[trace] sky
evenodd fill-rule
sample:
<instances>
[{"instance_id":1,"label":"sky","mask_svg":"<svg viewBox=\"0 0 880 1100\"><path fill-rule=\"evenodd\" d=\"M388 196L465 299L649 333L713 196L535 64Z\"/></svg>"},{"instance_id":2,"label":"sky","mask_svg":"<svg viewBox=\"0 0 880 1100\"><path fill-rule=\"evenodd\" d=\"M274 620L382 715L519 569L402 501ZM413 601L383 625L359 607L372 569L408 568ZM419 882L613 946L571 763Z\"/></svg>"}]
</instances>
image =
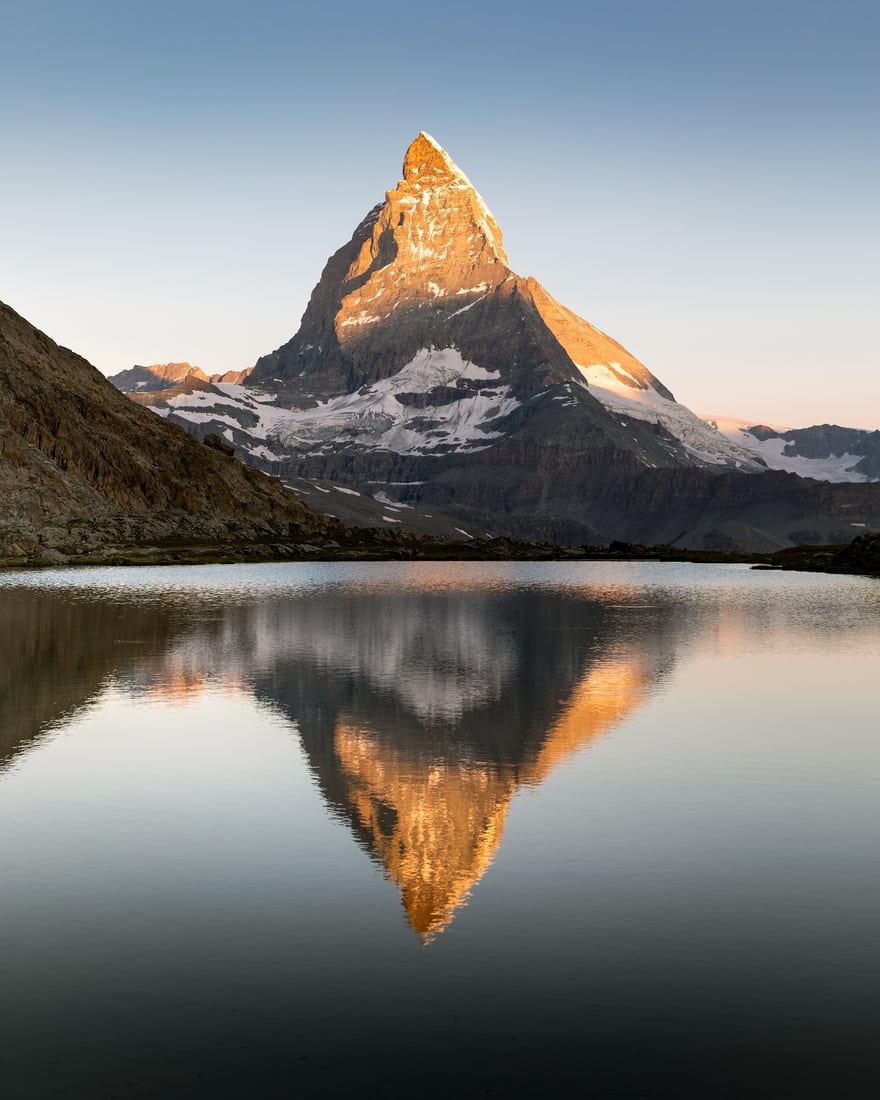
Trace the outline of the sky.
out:
<instances>
[{"instance_id":1,"label":"sky","mask_svg":"<svg viewBox=\"0 0 880 1100\"><path fill-rule=\"evenodd\" d=\"M292 337L324 263L399 178L404 150L421 129L432 133L470 178L498 220L512 269L538 278L552 295L622 343L693 410L795 427L824 422L880 429L880 353L874 333L880 300L880 4L873 0L582 0L578 3L456 0L430 5L204 0L0 0L4 47L0 76L0 299L109 375L135 364L189 361L210 372L245 368Z\"/></svg>"}]
</instances>

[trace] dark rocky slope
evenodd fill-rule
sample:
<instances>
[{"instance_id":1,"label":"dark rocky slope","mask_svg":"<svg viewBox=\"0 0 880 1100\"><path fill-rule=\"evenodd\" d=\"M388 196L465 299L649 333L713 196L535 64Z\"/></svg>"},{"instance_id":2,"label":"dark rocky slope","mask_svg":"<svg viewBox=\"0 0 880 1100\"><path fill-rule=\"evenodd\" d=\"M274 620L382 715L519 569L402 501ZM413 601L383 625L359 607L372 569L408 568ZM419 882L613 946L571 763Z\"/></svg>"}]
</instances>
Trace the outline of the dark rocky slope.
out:
<instances>
[{"instance_id":1,"label":"dark rocky slope","mask_svg":"<svg viewBox=\"0 0 880 1100\"><path fill-rule=\"evenodd\" d=\"M326 529L327 523L304 506L275 479L232 460L133 404L83 358L60 346L0 302L0 557L14 557L44 549L73 553L119 541L245 539Z\"/></svg>"}]
</instances>

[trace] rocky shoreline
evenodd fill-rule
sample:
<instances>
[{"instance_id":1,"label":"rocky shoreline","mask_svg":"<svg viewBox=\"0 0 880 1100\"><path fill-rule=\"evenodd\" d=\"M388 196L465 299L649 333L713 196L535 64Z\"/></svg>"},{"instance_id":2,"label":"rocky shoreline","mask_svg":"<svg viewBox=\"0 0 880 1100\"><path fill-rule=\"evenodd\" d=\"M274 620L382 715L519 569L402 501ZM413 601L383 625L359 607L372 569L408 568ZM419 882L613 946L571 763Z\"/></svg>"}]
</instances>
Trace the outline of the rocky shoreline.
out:
<instances>
[{"instance_id":1,"label":"rocky shoreline","mask_svg":"<svg viewBox=\"0 0 880 1100\"><path fill-rule=\"evenodd\" d=\"M606 546L563 547L547 542L537 543L501 538L452 542L385 529L332 529L326 537L291 526L285 531L266 531L245 540L188 540L180 538L117 544L69 554L47 545L25 553L0 558L0 572L65 567L211 564L215 563L379 561L649 561L709 564L746 564L759 569L864 575L880 578L880 534L866 534L843 546L801 546L763 555L733 551L683 550L665 546L648 546L618 541Z\"/></svg>"}]
</instances>

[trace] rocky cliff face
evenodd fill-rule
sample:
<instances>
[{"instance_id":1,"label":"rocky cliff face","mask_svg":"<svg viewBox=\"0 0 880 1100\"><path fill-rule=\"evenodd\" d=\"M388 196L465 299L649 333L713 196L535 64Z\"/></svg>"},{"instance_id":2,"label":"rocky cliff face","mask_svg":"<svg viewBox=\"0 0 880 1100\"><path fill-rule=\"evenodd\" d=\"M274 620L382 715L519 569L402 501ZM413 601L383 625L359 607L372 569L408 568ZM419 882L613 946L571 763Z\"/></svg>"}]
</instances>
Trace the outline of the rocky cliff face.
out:
<instances>
[{"instance_id":1,"label":"rocky cliff face","mask_svg":"<svg viewBox=\"0 0 880 1100\"><path fill-rule=\"evenodd\" d=\"M13 556L43 547L69 551L99 546L108 541L171 538L246 538L296 523L316 527L321 521L272 478L233 461L135 406L82 358L54 342L0 302L0 500L0 556Z\"/></svg>"},{"instance_id":2,"label":"rocky cliff face","mask_svg":"<svg viewBox=\"0 0 880 1100\"><path fill-rule=\"evenodd\" d=\"M201 369L186 362L179 363L156 364L149 366L136 365L107 379L122 392L155 391L171 388L190 379L208 382L209 378Z\"/></svg>"}]
</instances>

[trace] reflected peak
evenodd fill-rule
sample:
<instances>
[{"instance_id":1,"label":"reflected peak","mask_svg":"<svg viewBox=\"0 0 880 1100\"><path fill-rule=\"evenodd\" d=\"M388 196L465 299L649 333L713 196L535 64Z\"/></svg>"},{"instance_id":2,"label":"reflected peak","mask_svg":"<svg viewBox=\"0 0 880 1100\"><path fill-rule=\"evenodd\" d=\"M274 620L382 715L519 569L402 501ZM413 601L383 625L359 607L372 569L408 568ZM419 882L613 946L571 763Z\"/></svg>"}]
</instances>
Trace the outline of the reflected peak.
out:
<instances>
[{"instance_id":1,"label":"reflected peak","mask_svg":"<svg viewBox=\"0 0 880 1100\"><path fill-rule=\"evenodd\" d=\"M427 942L443 929L490 865L499 844L514 783L513 778L487 766L466 761L435 760L428 766L412 758L371 729L340 719L334 734L335 752L347 782L350 805L359 828L384 867L388 879L398 884L410 926Z\"/></svg>"}]
</instances>

